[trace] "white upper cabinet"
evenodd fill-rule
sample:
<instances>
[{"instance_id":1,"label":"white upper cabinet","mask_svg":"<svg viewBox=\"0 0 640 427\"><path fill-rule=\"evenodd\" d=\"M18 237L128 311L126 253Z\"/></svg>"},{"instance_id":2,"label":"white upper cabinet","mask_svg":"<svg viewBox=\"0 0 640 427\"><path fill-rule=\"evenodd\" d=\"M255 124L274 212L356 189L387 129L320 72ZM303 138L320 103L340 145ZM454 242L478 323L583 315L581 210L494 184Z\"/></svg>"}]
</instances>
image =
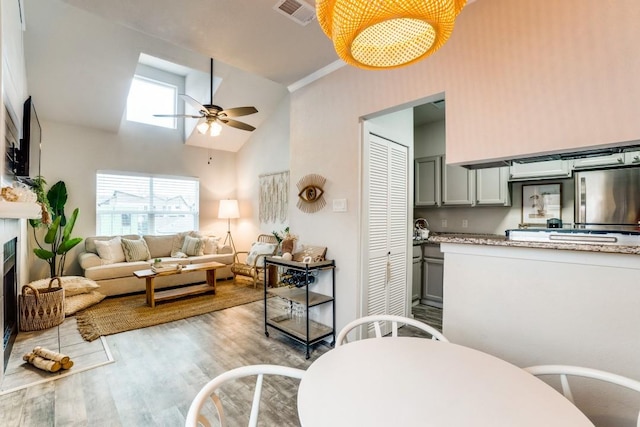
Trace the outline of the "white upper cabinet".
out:
<instances>
[{"instance_id":1,"label":"white upper cabinet","mask_svg":"<svg viewBox=\"0 0 640 427\"><path fill-rule=\"evenodd\" d=\"M414 174L415 178L414 187L414 202L415 206L424 207L437 206L441 206L441 178L442 156L432 156L415 159Z\"/></svg>"},{"instance_id":2,"label":"white upper cabinet","mask_svg":"<svg viewBox=\"0 0 640 427\"><path fill-rule=\"evenodd\" d=\"M509 166L481 169L476 170L476 206L511 206L511 202L509 188Z\"/></svg>"},{"instance_id":3,"label":"white upper cabinet","mask_svg":"<svg viewBox=\"0 0 640 427\"><path fill-rule=\"evenodd\" d=\"M630 165L640 165L640 151L629 151L631 152L626 152L624 153L625 157L625 164Z\"/></svg>"},{"instance_id":4,"label":"white upper cabinet","mask_svg":"<svg viewBox=\"0 0 640 427\"><path fill-rule=\"evenodd\" d=\"M442 177L442 206L473 206L475 201L475 171L459 166L454 166L446 165L445 157L442 158L444 167Z\"/></svg>"},{"instance_id":5,"label":"white upper cabinet","mask_svg":"<svg viewBox=\"0 0 640 427\"><path fill-rule=\"evenodd\" d=\"M567 178L571 176L572 170L570 161L558 160L550 160L546 161L525 163L518 163L514 162L510 167L510 181L525 180L529 180L553 178Z\"/></svg>"},{"instance_id":6,"label":"white upper cabinet","mask_svg":"<svg viewBox=\"0 0 640 427\"><path fill-rule=\"evenodd\" d=\"M606 166L610 166L623 165L625 162L625 153L617 153L613 154L607 155L589 157L574 159L573 162L573 166L574 170L578 170L596 168Z\"/></svg>"}]
</instances>

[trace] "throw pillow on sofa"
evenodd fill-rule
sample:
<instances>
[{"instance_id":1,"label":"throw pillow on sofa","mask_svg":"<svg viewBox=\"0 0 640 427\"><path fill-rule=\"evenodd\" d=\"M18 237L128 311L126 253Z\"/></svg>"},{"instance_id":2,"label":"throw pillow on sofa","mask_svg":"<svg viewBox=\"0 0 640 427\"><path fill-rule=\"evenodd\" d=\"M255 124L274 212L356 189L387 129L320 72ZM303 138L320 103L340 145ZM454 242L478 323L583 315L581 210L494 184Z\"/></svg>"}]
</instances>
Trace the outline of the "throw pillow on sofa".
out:
<instances>
[{"instance_id":1,"label":"throw pillow on sofa","mask_svg":"<svg viewBox=\"0 0 640 427\"><path fill-rule=\"evenodd\" d=\"M174 238L171 253L171 257L176 258L186 258L187 256L182 250L186 236L195 237L201 237L197 231L190 231L188 232L181 232L176 234Z\"/></svg>"},{"instance_id":2,"label":"throw pillow on sofa","mask_svg":"<svg viewBox=\"0 0 640 427\"><path fill-rule=\"evenodd\" d=\"M219 237L212 236L208 236L203 238L205 242L204 247L204 253L205 255L216 254L218 253L218 246L220 239Z\"/></svg>"},{"instance_id":3,"label":"throw pillow on sofa","mask_svg":"<svg viewBox=\"0 0 640 427\"><path fill-rule=\"evenodd\" d=\"M253 265L257 257L260 257L257 262L256 265L260 267L264 267L264 256L273 255L278 244L259 242L254 242L252 246L246 260L246 265Z\"/></svg>"},{"instance_id":4,"label":"throw pillow on sofa","mask_svg":"<svg viewBox=\"0 0 640 427\"><path fill-rule=\"evenodd\" d=\"M141 261L145 261L150 259L150 253L147 245L144 239L131 240L122 238L121 240L122 244L122 248L125 255L125 260L128 262Z\"/></svg>"},{"instance_id":5,"label":"throw pillow on sofa","mask_svg":"<svg viewBox=\"0 0 640 427\"><path fill-rule=\"evenodd\" d=\"M104 264L111 264L125 261L125 255L122 248L121 238L118 236L112 239L108 240L96 240L95 244L98 255L102 260Z\"/></svg>"},{"instance_id":6,"label":"throw pillow on sofa","mask_svg":"<svg viewBox=\"0 0 640 427\"><path fill-rule=\"evenodd\" d=\"M204 255L204 251L205 241L201 238L193 237L186 235L184 241L182 248L182 252L188 256L200 256Z\"/></svg>"}]
</instances>

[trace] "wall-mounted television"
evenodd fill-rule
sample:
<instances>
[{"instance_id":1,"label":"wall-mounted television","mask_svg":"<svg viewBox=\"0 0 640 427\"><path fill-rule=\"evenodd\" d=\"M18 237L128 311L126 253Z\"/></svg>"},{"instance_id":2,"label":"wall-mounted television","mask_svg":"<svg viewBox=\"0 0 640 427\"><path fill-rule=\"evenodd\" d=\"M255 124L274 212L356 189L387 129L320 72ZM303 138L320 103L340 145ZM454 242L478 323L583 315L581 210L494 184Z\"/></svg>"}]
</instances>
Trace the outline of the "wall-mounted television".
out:
<instances>
[{"instance_id":1,"label":"wall-mounted television","mask_svg":"<svg viewBox=\"0 0 640 427\"><path fill-rule=\"evenodd\" d=\"M32 99L30 95L24 103L23 112L23 136L20 143L20 148L17 154L16 176L21 177L30 177L34 178L41 175L41 143L42 131Z\"/></svg>"}]
</instances>

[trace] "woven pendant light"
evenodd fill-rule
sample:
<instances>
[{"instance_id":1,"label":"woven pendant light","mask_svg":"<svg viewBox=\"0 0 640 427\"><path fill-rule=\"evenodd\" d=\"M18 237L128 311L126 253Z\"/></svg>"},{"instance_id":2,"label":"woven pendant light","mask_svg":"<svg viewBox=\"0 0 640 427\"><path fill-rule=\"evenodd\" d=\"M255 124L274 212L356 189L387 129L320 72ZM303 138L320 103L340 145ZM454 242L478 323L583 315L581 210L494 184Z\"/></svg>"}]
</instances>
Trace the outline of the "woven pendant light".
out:
<instances>
[{"instance_id":1,"label":"woven pendant light","mask_svg":"<svg viewBox=\"0 0 640 427\"><path fill-rule=\"evenodd\" d=\"M420 60L433 53L445 43L453 31L455 19L466 3L465 0L316 0L316 12L320 26L333 43L339 57L347 63L361 68L370 69L394 68L404 66Z\"/></svg>"}]
</instances>

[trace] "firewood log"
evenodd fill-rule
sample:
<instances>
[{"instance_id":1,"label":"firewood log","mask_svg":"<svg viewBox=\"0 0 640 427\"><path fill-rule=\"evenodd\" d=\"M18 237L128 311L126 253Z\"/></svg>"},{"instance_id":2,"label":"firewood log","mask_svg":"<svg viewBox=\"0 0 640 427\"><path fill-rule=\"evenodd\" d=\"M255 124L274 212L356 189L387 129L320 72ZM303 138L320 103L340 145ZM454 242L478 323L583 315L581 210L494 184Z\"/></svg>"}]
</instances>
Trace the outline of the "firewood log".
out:
<instances>
[{"instance_id":1,"label":"firewood log","mask_svg":"<svg viewBox=\"0 0 640 427\"><path fill-rule=\"evenodd\" d=\"M60 370L61 366L60 362L43 358L33 353L28 353L23 356L23 360L27 361L30 364L42 370L50 372L56 372Z\"/></svg>"},{"instance_id":2,"label":"firewood log","mask_svg":"<svg viewBox=\"0 0 640 427\"><path fill-rule=\"evenodd\" d=\"M47 349L40 346L36 346L33 350L33 353L43 358L56 361L63 365L69 362L70 359L69 356Z\"/></svg>"},{"instance_id":3,"label":"firewood log","mask_svg":"<svg viewBox=\"0 0 640 427\"><path fill-rule=\"evenodd\" d=\"M61 365L62 369L66 370L71 368L74 364L75 363L71 360L69 360L65 363L62 363Z\"/></svg>"}]
</instances>

